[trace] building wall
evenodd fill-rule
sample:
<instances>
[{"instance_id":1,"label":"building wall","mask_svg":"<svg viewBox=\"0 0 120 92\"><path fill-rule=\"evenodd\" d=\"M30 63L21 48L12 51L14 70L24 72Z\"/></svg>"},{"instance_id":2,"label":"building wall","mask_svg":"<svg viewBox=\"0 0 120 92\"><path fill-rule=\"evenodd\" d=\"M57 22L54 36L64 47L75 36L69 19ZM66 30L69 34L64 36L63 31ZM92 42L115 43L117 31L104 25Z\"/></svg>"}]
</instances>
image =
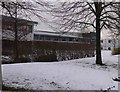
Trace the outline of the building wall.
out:
<instances>
[{"instance_id":1,"label":"building wall","mask_svg":"<svg viewBox=\"0 0 120 92\"><path fill-rule=\"evenodd\" d=\"M118 39L102 39L101 42L101 49L106 50L113 50L111 49L116 48L120 47L120 40Z\"/></svg>"},{"instance_id":2,"label":"building wall","mask_svg":"<svg viewBox=\"0 0 120 92\"><path fill-rule=\"evenodd\" d=\"M15 28L16 28L17 28L17 32L18 38L16 39L24 41L23 40L31 41L32 39L32 35L35 23L36 24L38 23L36 22L23 19L19 19L18 17L17 22L18 20L17 25L16 27L14 25L15 25L15 21L14 18L13 18L9 16L3 16L2 14L2 39L14 40L15 38Z\"/></svg>"},{"instance_id":3,"label":"building wall","mask_svg":"<svg viewBox=\"0 0 120 92\"><path fill-rule=\"evenodd\" d=\"M77 38L72 37L68 37L54 36L46 35L34 34L34 40L38 41L42 40L49 41L68 41L66 42L70 41L75 42L80 42L80 38L75 37Z\"/></svg>"},{"instance_id":4,"label":"building wall","mask_svg":"<svg viewBox=\"0 0 120 92\"><path fill-rule=\"evenodd\" d=\"M67 34L63 34L52 32L41 31L37 32L34 32L34 40L37 41L43 40L48 41L56 41L69 42L73 42L84 43L88 43L95 44L95 35L93 35L90 33L81 33L77 35L77 33L73 35L69 34L69 31Z\"/></svg>"}]
</instances>

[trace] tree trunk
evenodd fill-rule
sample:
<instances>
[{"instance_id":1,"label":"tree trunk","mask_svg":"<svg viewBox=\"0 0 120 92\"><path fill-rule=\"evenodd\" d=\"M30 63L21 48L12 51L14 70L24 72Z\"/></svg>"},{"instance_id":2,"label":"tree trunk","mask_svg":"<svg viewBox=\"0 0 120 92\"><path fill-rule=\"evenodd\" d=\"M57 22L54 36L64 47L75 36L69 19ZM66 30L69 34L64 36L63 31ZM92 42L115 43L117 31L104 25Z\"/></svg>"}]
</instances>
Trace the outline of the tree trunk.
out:
<instances>
[{"instance_id":1,"label":"tree trunk","mask_svg":"<svg viewBox=\"0 0 120 92\"><path fill-rule=\"evenodd\" d=\"M101 35L100 22L101 6L101 3L100 2L96 2L95 4L96 12L96 64L102 65L102 61L101 52L101 43L100 39Z\"/></svg>"},{"instance_id":2,"label":"tree trunk","mask_svg":"<svg viewBox=\"0 0 120 92\"><path fill-rule=\"evenodd\" d=\"M100 36L100 30L97 28L96 27L97 32L96 30L96 64L98 64L102 65L102 60L101 53L101 49Z\"/></svg>"},{"instance_id":3,"label":"tree trunk","mask_svg":"<svg viewBox=\"0 0 120 92\"><path fill-rule=\"evenodd\" d=\"M15 17L15 29L14 27L15 33L15 42L14 47L15 45L14 51L15 49L14 53L15 51L14 55L15 54L14 62L18 62L18 42L17 29L17 19Z\"/></svg>"},{"instance_id":4,"label":"tree trunk","mask_svg":"<svg viewBox=\"0 0 120 92\"><path fill-rule=\"evenodd\" d=\"M2 35L0 35L0 56L1 54L0 61L0 92L2 89L2 66L1 68L2 64ZM2 15L0 18L0 34L2 34Z\"/></svg>"},{"instance_id":5,"label":"tree trunk","mask_svg":"<svg viewBox=\"0 0 120 92\"><path fill-rule=\"evenodd\" d=\"M15 46L14 51L15 59L14 57L14 62L19 62L19 61L18 57L19 59L18 54L18 31L17 18L17 6L15 6L15 23L14 27L15 35L15 39L14 43L15 42L14 46Z\"/></svg>"}]
</instances>

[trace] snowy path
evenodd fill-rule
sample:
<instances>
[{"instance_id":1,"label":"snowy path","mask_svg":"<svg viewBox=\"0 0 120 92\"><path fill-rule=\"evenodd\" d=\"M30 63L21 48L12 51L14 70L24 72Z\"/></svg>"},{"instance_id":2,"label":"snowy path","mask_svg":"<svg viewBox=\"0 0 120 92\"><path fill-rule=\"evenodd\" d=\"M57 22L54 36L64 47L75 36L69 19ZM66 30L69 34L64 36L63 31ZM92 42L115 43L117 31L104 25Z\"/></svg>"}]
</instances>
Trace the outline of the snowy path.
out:
<instances>
[{"instance_id":1,"label":"snowy path","mask_svg":"<svg viewBox=\"0 0 120 92\"><path fill-rule=\"evenodd\" d=\"M6 86L7 85L15 87L21 87L33 89L38 90L96 90L105 89L109 87L115 86L116 87L112 89L114 90L115 88L117 91L118 87L118 83L113 81L112 78L113 78L118 75L118 71L116 66L114 67L111 66L117 64L117 61L116 61L118 57L114 56L110 56L106 53L111 53L109 52L104 52L105 56L104 54L105 58L104 59L105 63L109 65L108 67L106 66L101 67L101 66L94 65L95 58L90 58L74 60L62 62L42 63L32 63L20 64L2 65L3 71L2 70L3 76L3 82ZM109 61L109 56L111 59ZM106 58L106 56L107 55L108 58Z\"/></svg>"}]
</instances>

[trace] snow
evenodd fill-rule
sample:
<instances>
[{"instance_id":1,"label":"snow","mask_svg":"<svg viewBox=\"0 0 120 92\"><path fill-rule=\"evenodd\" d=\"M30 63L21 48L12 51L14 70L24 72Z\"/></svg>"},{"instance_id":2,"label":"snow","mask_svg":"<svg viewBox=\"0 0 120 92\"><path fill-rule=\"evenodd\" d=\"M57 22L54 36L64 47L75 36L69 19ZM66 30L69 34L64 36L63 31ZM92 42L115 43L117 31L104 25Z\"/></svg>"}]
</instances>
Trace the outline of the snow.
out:
<instances>
[{"instance_id":1,"label":"snow","mask_svg":"<svg viewBox=\"0 0 120 92\"><path fill-rule=\"evenodd\" d=\"M73 60L57 62L37 62L17 64L10 64L2 65L2 68L3 84L8 86L24 88L38 90L96 90L107 89L107 88L115 86L116 87L111 89L114 90L118 90L118 83L111 79L118 76L118 55L114 56L111 55L111 51L102 51L103 60L106 65L106 66L95 65L95 57L89 58L85 58Z\"/></svg>"}]
</instances>

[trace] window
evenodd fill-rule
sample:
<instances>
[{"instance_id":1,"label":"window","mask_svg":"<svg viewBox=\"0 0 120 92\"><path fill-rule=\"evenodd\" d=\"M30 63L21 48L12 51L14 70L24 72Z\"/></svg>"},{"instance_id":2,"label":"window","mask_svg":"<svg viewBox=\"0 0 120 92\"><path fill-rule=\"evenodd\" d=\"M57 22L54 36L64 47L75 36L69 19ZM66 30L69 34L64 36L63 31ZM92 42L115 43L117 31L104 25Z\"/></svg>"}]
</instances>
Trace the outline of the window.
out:
<instances>
[{"instance_id":1,"label":"window","mask_svg":"<svg viewBox=\"0 0 120 92\"><path fill-rule=\"evenodd\" d=\"M111 50L110 46L109 48L108 46L108 50Z\"/></svg>"},{"instance_id":2,"label":"window","mask_svg":"<svg viewBox=\"0 0 120 92\"><path fill-rule=\"evenodd\" d=\"M50 40L50 37L48 36L45 37L46 40Z\"/></svg>"},{"instance_id":3,"label":"window","mask_svg":"<svg viewBox=\"0 0 120 92\"><path fill-rule=\"evenodd\" d=\"M58 38L55 38L55 41L58 41Z\"/></svg>"},{"instance_id":4,"label":"window","mask_svg":"<svg viewBox=\"0 0 120 92\"><path fill-rule=\"evenodd\" d=\"M39 35L39 40L45 40L45 36L43 35Z\"/></svg>"},{"instance_id":5,"label":"window","mask_svg":"<svg viewBox=\"0 0 120 92\"><path fill-rule=\"evenodd\" d=\"M34 38L35 40L39 40L39 35L35 34L34 33Z\"/></svg>"},{"instance_id":6,"label":"window","mask_svg":"<svg viewBox=\"0 0 120 92\"><path fill-rule=\"evenodd\" d=\"M66 39L64 38L62 38L62 41L66 41Z\"/></svg>"},{"instance_id":7,"label":"window","mask_svg":"<svg viewBox=\"0 0 120 92\"><path fill-rule=\"evenodd\" d=\"M108 40L108 43L111 43L111 40Z\"/></svg>"},{"instance_id":8,"label":"window","mask_svg":"<svg viewBox=\"0 0 120 92\"><path fill-rule=\"evenodd\" d=\"M101 50L103 50L103 47L101 47Z\"/></svg>"},{"instance_id":9,"label":"window","mask_svg":"<svg viewBox=\"0 0 120 92\"><path fill-rule=\"evenodd\" d=\"M101 43L103 43L103 40L101 40Z\"/></svg>"},{"instance_id":10,"label":"window","mask_svg":"<svg viewBox=\"0 0 120 92\"><path fill-rule=\"evenodd\" d=\"M76 43L77 42L80 40L76 39Z\"/></svg>"},{"instance_id":11,"label":"window","mask_svg":"<svg viewBox=\"0 0 120 92\"><path fill-rule=\"evenodd\" d=\"M69 41L73 41L73 38L69 38Z\"/></svg>"}]
</instances>

